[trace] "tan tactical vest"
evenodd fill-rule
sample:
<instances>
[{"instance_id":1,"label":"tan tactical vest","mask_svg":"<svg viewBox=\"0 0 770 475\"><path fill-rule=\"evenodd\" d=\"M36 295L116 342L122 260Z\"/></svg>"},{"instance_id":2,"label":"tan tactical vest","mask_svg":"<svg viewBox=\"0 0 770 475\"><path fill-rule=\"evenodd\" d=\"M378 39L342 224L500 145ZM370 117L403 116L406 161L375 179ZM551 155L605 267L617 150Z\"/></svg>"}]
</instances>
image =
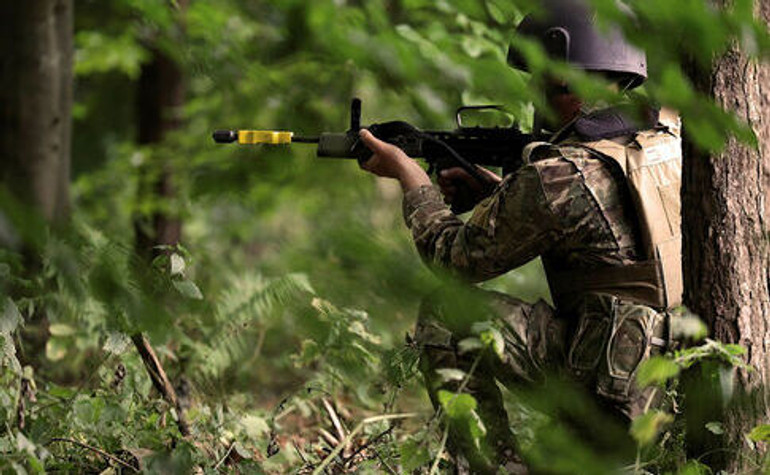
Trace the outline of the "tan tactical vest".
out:
<instances>
[{"instance_id":1,"label":"tan tactical vest","mask_svg":"<svg viewBox=\"0 0 770 475\"><path fill-rule=\"evenodd\" d=\"M660 112L658 125L654 128L636 133L630 141L628 136L616 141L606 139L594 142L577 144L598 157L620 168L625 176L638 217L646 260L630 266L603 268L592 271L571 271L548 277L555 296L563 291L567 293L584 292L599 292L611 294L656 307L671 308L681 304L683 288L681 260L681 209L680 196L682 163L681 140L681 122L676 112L663 108Z\"/></svg>"}]
</instances>

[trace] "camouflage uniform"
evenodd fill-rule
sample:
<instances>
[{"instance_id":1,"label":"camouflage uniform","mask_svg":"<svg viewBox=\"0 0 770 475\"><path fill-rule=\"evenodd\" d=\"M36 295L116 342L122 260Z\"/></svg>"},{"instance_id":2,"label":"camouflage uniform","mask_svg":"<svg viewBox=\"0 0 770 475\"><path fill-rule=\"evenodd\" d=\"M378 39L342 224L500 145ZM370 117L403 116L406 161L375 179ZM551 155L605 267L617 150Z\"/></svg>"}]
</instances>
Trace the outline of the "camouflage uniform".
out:
<instances>
[{"instance_id":1,"label":"camouflage uniform","mask_svg":"<svg viewBox=\"0 0 770 475\"><path fill-rule=\"evenodd\" d=\"M559 273L626 266L644 259L636 215L624 183L606 163L575 143L576 139L572 137L558 145L548 144L535 148L525 165L516 172L507 176L492 195L477 205L470 219L465 224L448 209L436 188L424 187L408 192L404 198L404 216L421 256L428 264L446 269L472 282L492 279L541 255L548 277ZM664 312L608 294L588 293L555 296L556 311L543 301L531 305L498 293L492 295L505 340L505 361L491 362L473 378L468 390L476 393L480 416L491 430L487 439L506 446L510 441L508 430L493 422L505 416L495 378L506 384L537 381L550 371L565 372L585 385L603 402L628 419L641 413L650 394L633 385L634 371L642 360L664 349L666 337ZM423 306L415 335L423 351L422 366L431 394L442 385L434 370L443 367L467 367L469 363L458 353L456 343L464 337L463 330L451 329L442 320L441 301Z\"/></svg>"}]
</instances>

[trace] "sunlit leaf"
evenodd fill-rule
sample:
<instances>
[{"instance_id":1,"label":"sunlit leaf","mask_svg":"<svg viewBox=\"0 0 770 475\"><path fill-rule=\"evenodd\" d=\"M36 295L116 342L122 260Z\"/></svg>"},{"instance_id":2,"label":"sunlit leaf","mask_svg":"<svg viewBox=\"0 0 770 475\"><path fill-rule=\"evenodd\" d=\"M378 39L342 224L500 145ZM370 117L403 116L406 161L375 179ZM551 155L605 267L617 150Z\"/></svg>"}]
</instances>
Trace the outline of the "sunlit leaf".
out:
<instances>
[{"instance_id":1,"label":"sunlit leaf","mask_svg":"<svg viewBox=\"0 0 770 475\"><path fill-rule=\"evenodd\" d=\"M747 437L751 440L757 442L766 442L770 441L770 425L765 424L754 427L749 433Z\"/></svg>"},{"instance_id":2,"label":"sunlit leaf","mask_svg":"<svg viewBox=\"0 0 770 475\"><path fill-rule=\"evenodd\" d=\"M481 349L485 347L484 343L478 338L474 337L470 337L462 340L458 343L458 348L461 353L466 353L471 351L475 351Z\"/></svg>"},{"instance_id":3,"label":"sunlit leaf","mask_svg":"<svg viewBox=\"0 0 770 475\"><path fill-rule=\"evenodd\" d=\"M49 331L51 335L56 336L64 337L73 335L76 333L76 329L69 325L61 323L57 323L49 325Z\"/></svg>"},{"instance_id":4,"label":"sunlit leaf","mask_svg":"<svg viewBox=\"0 0 770 475\"><path fill-rule=\"evenodd\" d=\"M647 446L653 442L666 425L673 421L673 415L660 411L650 411L634 419L631 425L630 433L640 446Z\"/></svg>"},{"instance_id":5,"label":"sunlit leaf","mask_svg":"<svg viewBox=\"0 0 770 475\"><path fill-rule=\"evenodd\" d=\"M466 373L460 369L450 368L441 368L436 370L436 373L441 377L442 381L446 382L457 381L462 381L466 377Z\"/></svg>"},{"instance_id":6,"label":"sunlit leaf","mask_svg":"<svg viewBox=\"0 0 770 475\"><path fill-rule=\"evenodd\" d=\"M59 338L51 337L46 343L45 352L46 356L49 360L54 362L62 360L67 354L68 348L69 345L67 341Z\"/></svg>"},{"instance_id":7,"label":"sunlit leaf","mask_svg":"<svg viewBox=\"0 0 770 475\"><path fill-rule=\"evenodd\" d=\"M81 76L116 71L125 74L131 78L136 78L140 71L141 64L147 60L150 55L132 34L124 34L117 36L109 36L97 31L79 31L75 38L75 73Z\"/></svg>"},{"instance_id":8,"label":"sunlit leaf","mask_svg":"<svg viewBox=\"0 0 770 475\"><path fill-rule=\"evenodd\" d=\"M725 433L724 428L721 422L717 422L713 421L705 424L705 428L710 432L716 435L721 435Z\"/></svg>"},{"instance_id":9,"label":"sunlit leaf","mask_svg":"<svg viewBox=\"0 0 770 475\"><path fill-rule=\"evenodd\" d=\"M172 276L177 275L183 275L186 265L183 257L178 254L174 253L170 255L170 273Z\"/></svg>"},{"instance_id":10,"label":"sunlit leaf","mask_svg":"<svg viewBox=\"0 0 770 475\"><path fill-rule=\"evenodd\" d=\"M491 349L501 360L504 356L505 346L505 341L499 330L490 322L477 322L472 325L472 332L477 333L479 339L484 346Z\"/></svg>"},{"instance_id":11,"label":"sunlit leaf","mask_svg":"<svg viewBox=\"0 0 770 475\"><path fill-rule=\"evenodd\" d=\"M680 370L679 366L672 359L662 356L654 356L642 363L639 367L636 374L636 383L641 388L654 385L662 385L679 374Z\"/></svg>"},{"instance_id":12,"label":"sunlit leaf","mask_svg":"<svg viewBox=\"0 0 770 475\"><path fill-rule=\"evenodd\" d=\"M461 418L470 416L470 413L477 408L477 402L474 397L468 394L462 393L459 394L443 390L439 390L438 397L440 403L450 418Z\"/></svg>"},{"instance_id":13,"label":"sunlit leaf","mask_svg":"<svg viewBox=\"0 0 770 475\"><path fill-rule=\"evenodd\" d=\"M203 294L194 282L185 279L183 280L176 280L172 281L173 285L179 293L188 298L196 300L200 300L203 299Z\"/></svg>"}]
</instances>

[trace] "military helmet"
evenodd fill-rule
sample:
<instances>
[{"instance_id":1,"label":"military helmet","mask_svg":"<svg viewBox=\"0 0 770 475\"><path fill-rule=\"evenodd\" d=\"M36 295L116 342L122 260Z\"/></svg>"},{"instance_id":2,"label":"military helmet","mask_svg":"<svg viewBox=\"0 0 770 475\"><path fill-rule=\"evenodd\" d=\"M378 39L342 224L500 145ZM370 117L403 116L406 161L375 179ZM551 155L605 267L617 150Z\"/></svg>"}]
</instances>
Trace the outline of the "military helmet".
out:
<instances>
[{"instance_id":1,"label":"military helmet","mask_svg":"<svg viewBox=\"0 0 770 475\"><path fill-rule=\"evenodd\" d=\"M583 0L540 0L545 14L539 16L528 14L517 27L517 34L538 41L552 59L565 61L587 71L603 72L629 90L640 85L647 79L647 66L645 53L627 42L619 28L613 27L603 32L596 26L595 15L586 5ZM529 71L524 56L512 45L508 52L508 62L513 68Z\"/></svg>"}]
</instances>

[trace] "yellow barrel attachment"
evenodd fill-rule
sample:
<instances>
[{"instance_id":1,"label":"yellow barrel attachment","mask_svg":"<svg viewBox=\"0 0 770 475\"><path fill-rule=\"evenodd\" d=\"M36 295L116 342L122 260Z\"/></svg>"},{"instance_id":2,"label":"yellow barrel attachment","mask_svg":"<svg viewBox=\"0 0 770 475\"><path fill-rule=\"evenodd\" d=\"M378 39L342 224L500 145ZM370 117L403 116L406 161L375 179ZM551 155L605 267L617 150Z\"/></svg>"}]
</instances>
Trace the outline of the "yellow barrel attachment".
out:
<instances>
[{"instance_id":1,"label":"yellow barrel attachment","mask_svg":"<svg viewBox=\"0 0 770 475\"><path fill-rule=\"evenodd\" d=\"M292 142L293 133L286 131L275 131L253 130L238 130L238 144L269 144L273 145L288 144Z\"/></svg>"}]
</instances>

